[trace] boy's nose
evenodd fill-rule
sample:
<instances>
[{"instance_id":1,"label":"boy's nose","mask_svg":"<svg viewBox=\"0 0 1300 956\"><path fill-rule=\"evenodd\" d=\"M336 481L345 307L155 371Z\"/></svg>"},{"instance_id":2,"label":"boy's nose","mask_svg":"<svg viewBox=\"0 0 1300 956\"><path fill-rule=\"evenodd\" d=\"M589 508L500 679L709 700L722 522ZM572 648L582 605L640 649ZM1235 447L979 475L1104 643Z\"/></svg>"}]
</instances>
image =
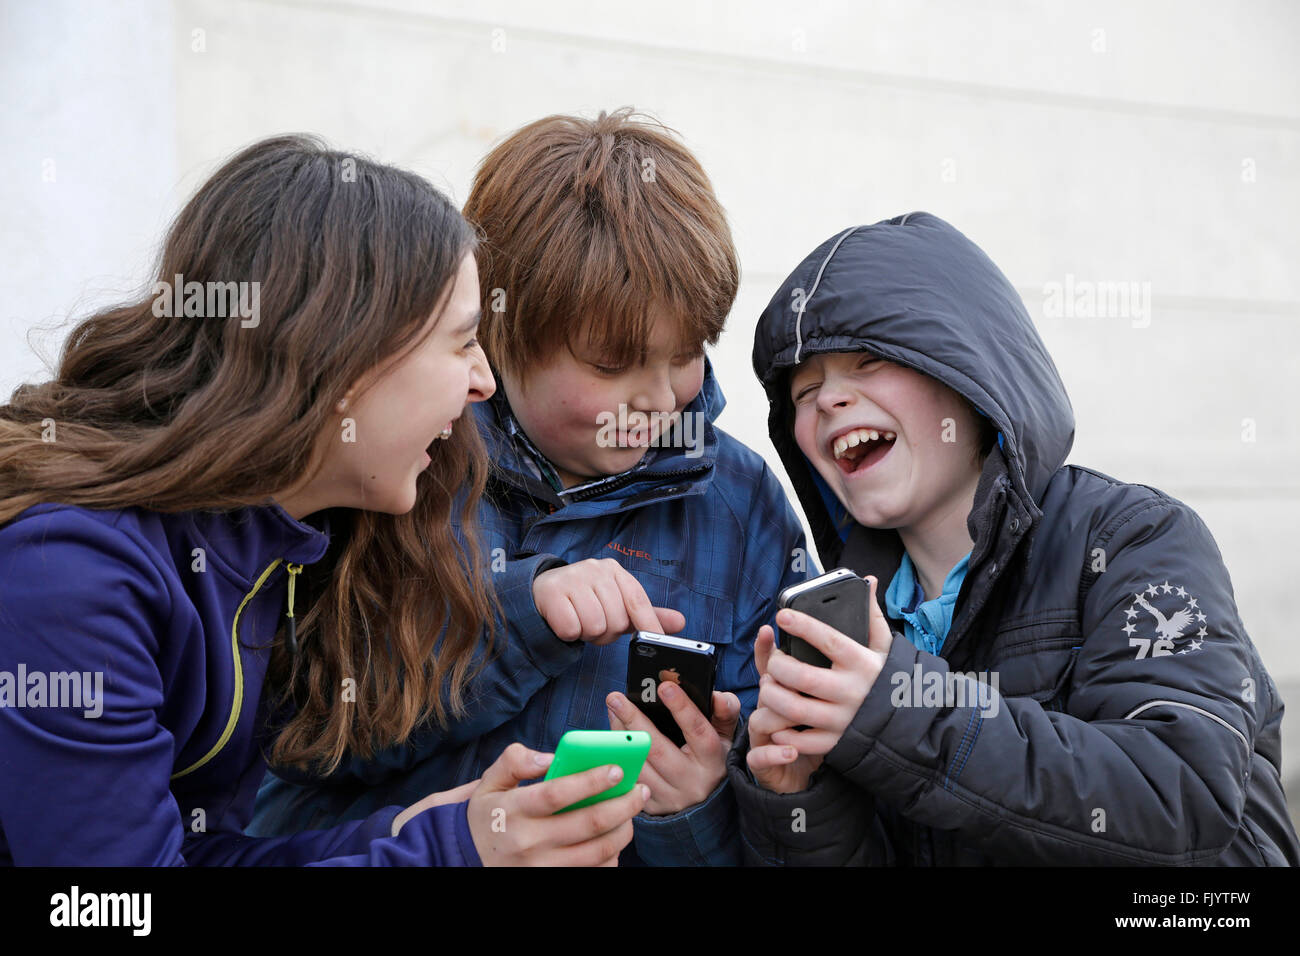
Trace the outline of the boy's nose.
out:
<instances>
[{"instance_id":1,"label":"boy's nose","mask_svg":"<svg viewBox=\"0 0 1300 956\"><path fill-rule=\"evenodd\" d=\"M820 409L827 411L851 405L855 399L853 392L840 377L828 377L818 390L817 399L817 404Z\"/></svg>"},{"instance_id":2,"label":"boy's nose","mask_svg":"<svg viewBox=\"0 0 1300 956\"><path fill-rule=\"evenodd\" d=\"M676 399L671 386L671 380L666 372L661 375L655 375L639 382L631 404L635 409L643 411L670 411L676 407Z\"/></svg>"}]
</instances>

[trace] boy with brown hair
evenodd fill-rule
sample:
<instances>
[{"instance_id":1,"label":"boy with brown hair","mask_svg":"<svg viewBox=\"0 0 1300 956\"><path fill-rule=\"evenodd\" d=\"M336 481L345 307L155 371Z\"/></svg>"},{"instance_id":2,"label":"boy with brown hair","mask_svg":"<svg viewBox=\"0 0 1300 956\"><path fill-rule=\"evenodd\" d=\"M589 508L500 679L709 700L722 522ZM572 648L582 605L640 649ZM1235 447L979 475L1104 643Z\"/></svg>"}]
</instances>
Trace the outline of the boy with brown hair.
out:
<instances>
[{"instance_id":1,"label":"boy with brown hair","mask_svg":"<svg viewBox=\"0 0 1300 956\"><path fill-rule=\"evenodd\" d=\"M650 731L654 742L642 778L652 795L634 824L636 855L651 864L738 863L735 805L725 775L725 758L738 720L747 717L758 697L753 638L775 612L775 595L816 571L807 559L801 526L776 478L757 454L712 424L725 404L704 350L717 342L737 291L738 264L727 221L704 171L671 131L626 109L591 120L555 115L524 126L493 149L479 169L463 214L481 229L482 343L499 381L497 392L475 413L495 464L480 517L506 622L502 651L478 681L468 716L446 728L432 728L355 770L367 789L294 795L278 780L263 795L269 814L293 808L327 811L293 821L299 826L362 815L368 807L474 780L512 741L549 751L568 729L634 729ZM676 633L715 645L717 676L711 723L671 682L660 683L660 697L680 724L687 744L677 748L624 696L629 629Z\"/></svg>"}]
</instances>

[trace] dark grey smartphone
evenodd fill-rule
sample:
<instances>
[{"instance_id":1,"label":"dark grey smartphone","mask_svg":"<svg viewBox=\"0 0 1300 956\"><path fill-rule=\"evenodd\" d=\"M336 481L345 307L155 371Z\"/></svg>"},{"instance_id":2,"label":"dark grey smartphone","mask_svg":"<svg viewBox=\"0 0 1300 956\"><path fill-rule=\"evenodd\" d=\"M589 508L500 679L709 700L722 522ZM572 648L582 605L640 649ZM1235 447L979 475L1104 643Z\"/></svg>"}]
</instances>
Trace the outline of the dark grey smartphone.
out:
<instances>
[{"instance_id":1,"label":"dark grey smartphone","mask_svg":"<svg viewBox=\"0 0 1300 956\"><path fill-rule=\"evenodd\" d=\"M823 622L864 645L868 645L870 587L866 580L848 568L839 568L807 581L784 589L779 596L779 606L803 612ZM785 652L799 660L816 666L831 667L831 661L804 640L793 635L781 633L778 638L778 645Z\"/></svg>"},{"instance_id":2,"label":"dark grey smartphone","mask_svg":"<svg viewBox=\"0 0 1300 956\"><path fill-rule=\"evenodd\" d=\"M669 681L676 682L706 718L711 719L716 662L715 650L712 644L639 630L629 644L626 695L654 724L662 733L680 747L686 740L670 710L659 699L658 689L660 682Z\"/></svg>"}]
</instances>

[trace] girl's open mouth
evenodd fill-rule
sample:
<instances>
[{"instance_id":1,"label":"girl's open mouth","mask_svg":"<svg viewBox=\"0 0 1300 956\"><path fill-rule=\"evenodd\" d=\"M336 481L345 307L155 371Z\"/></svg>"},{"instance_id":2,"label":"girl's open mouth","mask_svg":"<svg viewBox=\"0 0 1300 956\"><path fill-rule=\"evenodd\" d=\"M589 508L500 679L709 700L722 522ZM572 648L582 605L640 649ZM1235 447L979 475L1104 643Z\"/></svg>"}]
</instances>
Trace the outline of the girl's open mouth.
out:
<instances>
[{"instance_id":1,"label":"girl's open mouth","mask_svg":"<svg viewBox=\"0 0 1300 956\"><path fill-rule=\"evenodd\" d=\"M835 464L844 475L849 476L865 473L890 453L897 438L893 432L883 433L862 429L838 440L837 445L846 442L850 443L834 456Z\"/></svg>"}]
</instances>

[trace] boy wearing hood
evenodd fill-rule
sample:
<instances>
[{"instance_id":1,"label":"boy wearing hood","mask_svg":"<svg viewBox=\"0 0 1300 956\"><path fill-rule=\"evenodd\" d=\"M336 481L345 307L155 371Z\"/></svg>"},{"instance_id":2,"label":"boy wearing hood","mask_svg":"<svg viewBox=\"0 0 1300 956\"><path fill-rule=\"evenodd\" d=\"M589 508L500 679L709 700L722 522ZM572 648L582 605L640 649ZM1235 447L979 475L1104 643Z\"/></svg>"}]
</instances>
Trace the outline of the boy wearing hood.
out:
<instances>
[{"instance_id":1,"label":"boy wearing hood","mask_svg":"<svg viewBox=\"0 0 1300 956\"><path fill-rule=\"evenodd\" d=\"M759 455L712 424L725 404L704 349L717 341L737 291L738 265L726 217L697 161L666 128L623 110L591 120L555 115L524 126L491 150L478 171L463 214L481 229L480 275L485 313L479 333L497 381L493 401L474 410L494 465L479 518L505 622L498 653L476 680L468 713L444 728L430 727L370 760L356 760L325 784L280 770L263 785L252 834L291 832L364 816L408 793L418 800L432 779L453 787L475 779L515 740L551 752L567 729L645 729L654 740L641 780L652 794L634 824L635 857L650 865L739 863L736 810L725 766L735 727L756 705L758 677L753 654L754 635L773 615L779 590L817 573L808 560L802 527L779 483ZM717 666L712 723L669 681L657 691L684 731L686 747L675 747L625 696L630 630L669 632L712 644Z\"/></svg>"},{"instance_id":2,"label":"boy wearing hood","mask_svg":"<svg viewBox=\"0 0 1300 956\"><path fill-rule=\"evenodd\" d=\"M986 864L1295 865L1300 853L1280 782L1281 700L1238 616L1229 576L1209 530L1191 508L1159 491L1064 463L1074 437L1073 413L1058 373L1014 288L981 250L940 218L915 213L843 232L819 246L788 278L758 321L753 365L770 398L770 432L800 497L826 567L844 565L869 578L871 619L868 647L798 612L782 610L776 624L829 656L831 669L812 667L774 649L772 628L762 628L756 646L760 702L728 759L749 863L917 865Z\"/></svg>"}]
</instances>

